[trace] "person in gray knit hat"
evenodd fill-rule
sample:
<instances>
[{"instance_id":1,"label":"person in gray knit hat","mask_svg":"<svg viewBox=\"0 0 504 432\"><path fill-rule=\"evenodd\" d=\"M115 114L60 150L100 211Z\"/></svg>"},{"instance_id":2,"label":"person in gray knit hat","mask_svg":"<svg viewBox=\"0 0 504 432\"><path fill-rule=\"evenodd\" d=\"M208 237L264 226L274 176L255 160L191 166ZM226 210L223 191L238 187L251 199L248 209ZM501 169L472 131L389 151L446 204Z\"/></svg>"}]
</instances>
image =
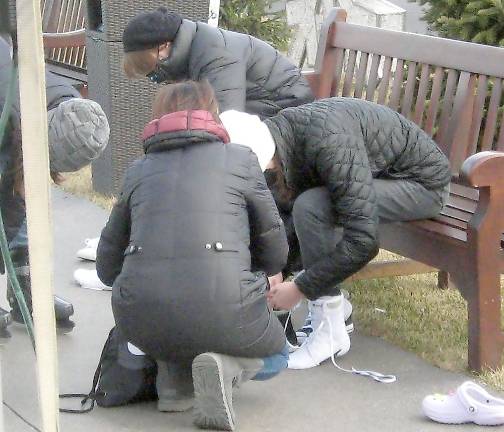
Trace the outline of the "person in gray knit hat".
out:
<instances>
[{"instance_id":1,"label":"person in gray knit hat","mask_svg":"<svg viewBox=\"0 0 504 432\"><path fill-rule=\"evenodd\" d=\"M107 119L100 105L92 100L74 98L61 103L55 108L48 111L48 131L50 164L52 172L71 172L76 171L89 163L100 155L108 142L109 134L109 127Z\"/></svg>"},{"instance_id":2,"label":"person in gray knit hat","mask_svg":"<svg viewBox=\"0 0 504 432\"><path fill-rule=\"evenodd\" d=\"M100 106L93 101L81 99L79 92L74 88L64 78L46 71L46 88L48 119L48 133L51 177L56 183L61 180L60 173L75 171L88 164L101 154L108 142L109 134L109 127L106 116ZM16 88L14 101L10 113L6 134L0 145L0 205L10 253L19 282L29 309L31 312L31 293L23 173L23 165L21 147L21 123L19 93ZM0 36L0 112L3 108L9 84L12 61L12 46L8 39ZM63 332L71 331L75 324L70 318L74 312L72 303L54 295L55 315L58 329ZM10 313L0 307L0 336L10 336L6 326L12 321L24 322L9 280L7 296L11 309ZM4 273L3 262L0 255L0 273Z\"/></svg>"}]
</instances>

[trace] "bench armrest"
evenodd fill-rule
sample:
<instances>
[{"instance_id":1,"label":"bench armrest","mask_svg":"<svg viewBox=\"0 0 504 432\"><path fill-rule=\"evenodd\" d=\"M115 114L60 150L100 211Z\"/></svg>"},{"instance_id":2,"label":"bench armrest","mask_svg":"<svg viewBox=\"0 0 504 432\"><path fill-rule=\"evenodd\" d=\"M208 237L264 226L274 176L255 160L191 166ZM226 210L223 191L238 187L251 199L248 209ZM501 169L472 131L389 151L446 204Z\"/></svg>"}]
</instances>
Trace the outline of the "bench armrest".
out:
<instances>
[{"instance_id":1,"label":"bench armrest","mask_svg":"<svg viewBox=\"0 0 504 432\"><path fill-rule=\"evenodd\" d=\"M55 48L78 47L85 46L85 29L83 28L78 30L66 32L56 33L43 33L43 42L44 48L48 48L50 49Z\"/></svg>"},{"instance_id":2,"label":"bench armrest","mask_svg":"<svg viewBox=\"0 0 504 432\"><path fill-rule=\"evenodd\" d=\"M461 180L470 186L475 187L495 186L501 189L504 188L504 152L490 151L484 151L475 154L466 159L461 167L460 176Z\"/></svg>"},{"instance_id":3,"label":"bench armrest","mask_svg":"<svg viewBox=\"0 0 504 432\"><path fill-rule=\"evenodd\" d=\"M318 94L317 93L320 75L321 74L314 70L305 70L307 71L302 71L302 75L306 78L309 84L314 95Z\"/></svg>"}]
</instances>

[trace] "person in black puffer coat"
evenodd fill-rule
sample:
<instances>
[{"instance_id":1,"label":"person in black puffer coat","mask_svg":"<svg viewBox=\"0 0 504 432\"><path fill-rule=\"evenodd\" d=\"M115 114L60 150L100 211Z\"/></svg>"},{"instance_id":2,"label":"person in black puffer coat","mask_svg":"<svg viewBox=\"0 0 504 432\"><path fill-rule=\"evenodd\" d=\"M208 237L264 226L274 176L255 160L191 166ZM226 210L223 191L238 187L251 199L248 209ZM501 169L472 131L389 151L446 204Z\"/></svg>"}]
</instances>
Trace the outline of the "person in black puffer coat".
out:
<instances>
[{"instance_id":1,"label":"person in black puffer coat","mask_svg":"<svg viewBox=\"0 0 504 432\"><path fill-rule=\"evenodd\" d=\"M48 121L49 154L51 174L54 181L59 182L61 172L75 171L86 165L93 159L98 157L108 143L109 129L107 118L98 104L92 101L82 99L79 93L65 79L46 70L46 90ZM28 243L24 189L21 138L21 108L16 76L14 94L5 136L0 145L0 205L10 253L20 286L30 312L32 308L28 250ZM10 37L0 35L0 112L4 107L10 83L14 52ZM13 320L23 323L23 318L9 280L7 294L11 310L10 312L0 308L0 329L5 336L10 336L6 326ZM72 304L55 295L54 299L56 322L59 330L66 332L72 330L74 324L69 317L74 313ZM0 254L0 274L4 272L2 258Z\"/></svg>"},{"instance_id":2,"label":"person in black puffer coat","mask_svg":"<svg viewBox=\"0 0 504 432\"><path fill-rule=\"evenodd\" d=\"M332 356L345 354L351 346L344 324L344 300L340 293L339 284L363 267L376 255L379 249L378 223L429 218L439 214L448 196L448 187L451 177L449 161L432 139L415 124L389 108L362 100L345 98L330 98L282 111L277 115L264 121L276 146L275 156L270 164L276 178L272 184L279 207L292 210L294 227L299 241L304 270L293 281L274 284L269 293L270 305L288 310L304 298L310 300L312 326L314 330L300 349L290 355L289 368L301 369L315 366ZM258 154L263 150L254 134L255 125L247 131L248 114L238 113L242 117L234 120L244 135L254 137L252 146ZM220 114L225 126L228 112Z\"/></svg>"},{"instance_id":3,"label":"person in black puffer coat","mask_svg":"<svg viewBox=\"0 0 504 432\"><path fill-rule=\"evenodd\" d=\"M278 273L286 263L288 248L283 225L257 159L249 148L228 143L230 137L220 123L215 95L208 82L186 82L166 86L158 92L154 105L154 120L147 125L143 134L145 156L134 163L127 171L120 196L101 235L97 252L97 272L103 283L113 286L112 305L117 327L127 340L158 361L158 408L163 411L187 410L192 404L191 363L196 393L195 422L202 427L218 426L227 430L235 424L230 392L232 385L247 379L267 379L286 367L288 355L283 328L267 305L268 276Z\"/></svg>"},{"instance_id":4,"label":"person in black puffer coat","mask_svg":"<svg viewBox=\"0 0 504 432\"><path fill-rule=\"evenodd\" d=\"M308 83L297 67L270 45L252 36L216 28L202 22L194 22L181 18L178 14L169 12L164 8L159 8L154 11L141 13L129 21L123 33L124 56L124 70L129 77L148 76L155 82L178 81L186 79L199 80L207 79L215 90L221 112L232 109L256 114L263 118L270 117L282 109L311 102L314 98Z\"/></svg>"}]
</instances>

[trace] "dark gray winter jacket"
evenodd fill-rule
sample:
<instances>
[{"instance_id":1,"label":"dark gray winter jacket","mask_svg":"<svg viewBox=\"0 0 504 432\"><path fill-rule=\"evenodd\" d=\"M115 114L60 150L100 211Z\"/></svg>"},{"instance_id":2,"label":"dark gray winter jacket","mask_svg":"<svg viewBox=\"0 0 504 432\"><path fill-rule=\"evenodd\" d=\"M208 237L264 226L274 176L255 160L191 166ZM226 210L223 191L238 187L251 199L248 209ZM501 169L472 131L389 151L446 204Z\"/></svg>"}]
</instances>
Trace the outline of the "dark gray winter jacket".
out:
<instances>
[{"instance_id":1,"label":"dark gray winter jacket","mask_svg":"<svg viewBox=\"0 0 504 432\"><path fill-rule=\"evenodd\" d=\"M19 96L18 84L16 79L16 84L15 95L11 111L9 128L7 137L0 148L0 173L8 171L13 158L12 151L20 150L21 138L20 101ZM47 109L48 111L56 107L61 103L69 99L81 97L79 92L75 89L63 78L46 70L46 89ZM2 109L8 89L12 61L10 55L10 46L4 38L0 37L0 113Z\"/></svg>"},{"instance_id":2,"label":"dark gray winter jacket","mask_svg":"<svg viewBox=\"0 0 504 432\"><path fill-rule=\"evenodd\" d=\"M187 113L175 113L165 116L157 123L151 123L146 127L144 146L146 155L128 169L121 194L102 233L97 252L97 269L100 280L113 287L112 305L117 325L129 340L146 352L157 358L171 360L191 358L202 352L211 351L240 356L261 357L280 352L285 344L282 326L268 308L264 294L267 286L266 276L279 272L285 264L288 248L283 225L255 155L246 147L224 143L228 134L204 111L192 111L189 119Z\"/></svg>"},{"instance_id":3,"label":"dark gray winter jacket","mask_svg":"<svg viewBox=\"0 0 504 432\"><path fill-rule=\"evenodd\" d=\"M282 109L310 102L314 99L308 83L296 66L267 43L248 35L220 29L201 22L196 23L188 20L184 20L173 43L169 58L162 63L163 78L170 81L184 79L199 80L208 79L215 91L221 112L232 109L258 115L263 118L272 116Z\"/></svg>"},{"instance_id":4,"label":"dark gray winter jacket","mask_svg":"<svg viewBox=\"0 0 504 432\"><path fill-rule=\"evenodd\" d=\"M284 110L275 117L265 120L274 138L287 183L293 189L295 196L313 187L324 186L330 191L334 214L344 229L343 239L331 254L325 257L298 277L296 281L302 291L308 298L313 299L329 294L335 286L360 269L376 255L379 247L376 196L373 186L372 178L405 179L421 183L428 190L442 190L451 180L449 161L431 138L415 124L389 108L362 100L343 98L331 98Z\"/></svg>"}]
</instances>

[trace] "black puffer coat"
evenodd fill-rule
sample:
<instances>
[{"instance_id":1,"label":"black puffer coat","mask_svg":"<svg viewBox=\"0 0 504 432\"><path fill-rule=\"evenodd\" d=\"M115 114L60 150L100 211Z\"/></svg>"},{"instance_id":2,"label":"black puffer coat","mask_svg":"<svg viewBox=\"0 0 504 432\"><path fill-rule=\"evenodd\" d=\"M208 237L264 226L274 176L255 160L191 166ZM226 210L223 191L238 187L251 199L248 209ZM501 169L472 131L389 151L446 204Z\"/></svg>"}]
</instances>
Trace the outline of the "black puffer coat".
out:
<instances>
[{"instance_id":1,"label":"black puffer coat","mask_svg":"<svg viewBox=\"0 0 504 432\"><path fill-rule=\"evenodd\" d=\"M344 228L343 238L333 253L325 257L295 280L307 298L314 299L329 293L339 283L360 269L378 253L378 224L376 198L372 178L407 179L420 183L427 189L440 190L450 182L451 174L448 160L431 138L415 124L389 108L362 100L342 98L332 98L314 102L300 107L286 109L273 118L265 120L274 138L288 185L294 190L295 196L313 187L324 186L329 190L335 215Z\"/></svg>"},{"instance_id":2,"label":"black puffer coat","mask_svg":"<svg viewBox=\"0 0 504 432\"><path fill-rule=\"evenodd\" d=\"M184 20L173 43L169 58L162 63L163 76L164 80L177 80L186 79L197 80L208 79L214 89L218 99L221 112L232 109L258 115L263 118L272 116L282 109L310 102L314 99L308 83L296 66L267 43L248 35L216 28L204 23Z\"/></svg>"},{"instance_id":3,"label":"black puffer coat","mask_svg":"<svg viewBox=\"0 0 504 432\"><path fill-rule=\"evenodd\" d=\"M283 225L255 155L247 147L222 143L227 133L204 111L193 111L189 120L186 113L174 113L163 117L159 122L159 130L144 142L145 156L128 169L121 195L101 236L97 256L97 269L100 280L113 287L112 305L117 325L129 340L146 352L159 359L189 359L202 352L214 351L237 356L261 357L280 352L285 343L282 326L268 308L264 294L267 284L266 273L271 275L280 271L285 264L288 248ZM186 130L188 122L193 130Z\"/></svg>"},{"instance_id":4,"label":"black puffer coat","mask_svg":"<svg viewBox=\"0 0 504 432\"><path fill-rule=\"evenodd\" d=\"M14 151L20 151L21 139L20 103L18 85L16 80L16 88L14 94L14 100L11 109L9 128L6 138L0 150L0 173L10 170ZM75 89L71 85L66 79L46 70L46 88L47 110L55 108L61 103L72 98L81 98L80 93ZM7 93L12 62L10 55L10 46L4 38L0 37L0 113L3 107Z\"/></svg>"}]
</instances>

